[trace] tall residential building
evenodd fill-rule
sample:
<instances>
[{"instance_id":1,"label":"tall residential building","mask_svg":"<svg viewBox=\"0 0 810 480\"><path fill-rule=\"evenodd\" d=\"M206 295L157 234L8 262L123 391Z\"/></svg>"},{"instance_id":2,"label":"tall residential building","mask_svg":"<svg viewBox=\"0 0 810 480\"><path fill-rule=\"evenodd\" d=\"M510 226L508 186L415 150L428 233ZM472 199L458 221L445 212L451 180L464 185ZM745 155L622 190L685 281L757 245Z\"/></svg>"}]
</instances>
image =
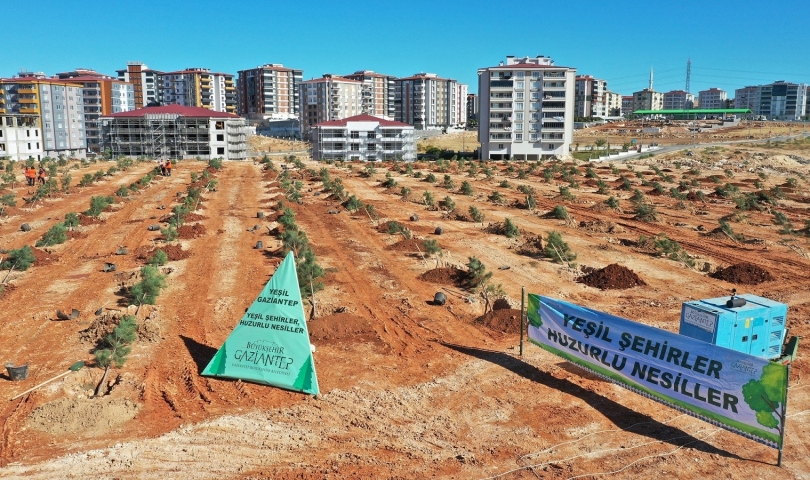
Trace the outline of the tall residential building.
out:
<instances>
[{"instance_id":1,"label":"tall residential building","mask_svg":"<svg viewBox=\"0 0 810 480\"><path fill-rule=\"evenodd\" d=\"M598 79L588 75L576 77L575 88L575 113L577 117L603 117L608 116L605 94L607 91L607 81Z\"/></svg>"},{"instance_id":2,"label":"tall residential building","mask_svg":"<svg viewBox=\"0 0 810 480\"><path fill-rule=\"evenodd\" d=\"M759 115L778 120L798 120L810 114L810 94L807 84L797 84L779 80L769 85L749 86L735 90L735 108L750 108L754 115Z\"/></svg>"},{"instance_id":3,"label":"tall residential building","mask_svg":"<svg viewBox=\"0 0 810 480\"><path fill-rule=\"evenodd\" d=\"M300 105L299 98L299 87L302 81L303 70L287 68L280 64L266 64L252 69L239 71L237 83L239 107L237 112L242 116L256 120L285 120L298 118Z\"/></svg>"},{"instance_id":4,"label":"tall residential building","mask_svg":"<svg viewBox=\"0 0 810 480\"><path fill-rule=\"evenodd\" d=\"M135 103L135 108L142 108L148 106L160 105L163 101L162 96L163 85L162 72L155 70L149 69L146 64L139 62L127 62L127 69L117 70L118 79L132 84L133 88Z\"/></svg>"},{"instance_id":5,"label":"tall residential building","mask_svg":"<svg viewBox=\"0 0 810 480\"><path fill-rule=\"evenodd\" d=\"M213 111L205 108L174 105L167 105L111 114L101 118L103 148L111 150L113 156L146 156L158 158L184 159L199 158L206 160L214 158L222 158L228 160L244 160L247 156L247 129L245 120L234 114Z\"/></svg>"},{"instance_id":6,"label":"tall residential building","mask_svg":"<svg viewBox=\"0 0 810 480\"><path fill-rule=\"evenodd\" d=\"M607 115L613 117L617 117L622 115L622 96L618 93L607 91L605 94L607 110Z\"/></svg>"},{"instance_id":7,"label":"tall residential building","mask_svg":"<svg viewBox=\"0 0 810 480\"><path fill-rule=\"evenodd\" d=\"M335 159L368 161L391 160L412 161L416 159L416 150L413 132L414 126L365 114L323 122L312 127L312 155L314 160L326 160Z\"/></svg>"},{"instance_id":8,"label":"tall residential building","mask_svg":"<svg viewBox=\"0 0 810 480\"><path fill-rule=\"evenodd\" d=\"M219 112L236 113L236 89L232 74L211 72L210 69L200 68L189 68L179 71L163 73L163 103L200 107Z\"/></svg>"},{"instance_id":9,"label":"tall residential building","mask_svg":"<svg viewBox=\"0 0 810 480\"><path fill-rule=\"evenodd\" d=\"M479 117L479 100L478 95L474 94L467 94L467 102L466 106L467 110L467 121L473 120L478 121Z\"/></svg>"},{"instance_id":10,"label":"tall residential building","mask_svg":"<svg viewBox=\"0 0 810 480\"><path fill-rule=\"evenodd\" d=\"M481 159L503 159L534 160L553 155L567 156L573 136L575 68L556 66L548 56L514 58L508 55L506 61L497 66L478 69L480 104L480 117L478 135L481 146Z\"/></svg>"},{"instance_id":11,"label":"tall residential building","mask_svg":"<svg viewBox=\"0 0 810 480\"><path fill-rule=\"evenodd\" d=\"M634 110L634 105L633 98L632 94L631 96L621 96L622 112L622 116L627 116L632 114Z\"/></svg>"},{"instance_id":12,"label":"tall residential building","mask_svg":"<svg viewBox=\"0 0 810 480\"><path fill-rule=\"evenodd\" d=\"M30 158L41 160L43 156L43 147L41 135L40 119L35 115L0 114L0 157L6 157L15 161L24 161Z\"/></svg>"},{"instance_id":13,"label":"tall residential building","mask_svg":"<svg viewBox=\"0 0 810 480\"><path fill-rule=\"evenodd\" d=\"M362 82L362 111L366 114L391 120L395 118L395 107L396 77L380 74L367 70L362 70L343 76L345 78Z\"/></svg>"},{"instance_id":14,"label":"tall residential building","mask_svg":"<svg viewBox=\"0 0 810 480\"><path fill-rule=\"evenodd\" d=\"M663 109L668 110L674 109L681 110L692 109L694 106L694 95L683 90L674 90L669 92L664 93L663 100Z\"/></svg>"},{"instance_id":15,"label":"tall residential building","mask_svg":"<svg viewBox=\"0 0 810 480\"><path fill-rule=\"evenodd\" d=\"M304 138L309 139L311 127L322 122L341 119L358 115L362 113L362 82L329 74L325 74L322 78L303 81L300 85L299 99L300 103L299 109L301 134Z\"/></svg>"},{"instance_id":16,"label":"tall residential building","mask_svg":"<svg viewBox=\"0 0 810 480\"><path fill-rule=\"evenodd\" d=\"M396 120L405 123L412 125L419 130L443 128L466 125L466 111L467 85L461 84L455 80L442 78L432 73L418 73L410 77L396 79Z\"/></svg>"},{"instance_id":17,"label":"tall residential building","mask_svg":"<svg viewBox=\"0 0 810 480\"><path fill-rule=\"evenodd\" d=\"M101 153L101 135L99 119L102 115L109 115L115 113L130 111L135 109L134 86L127 82L86 69L76 69L75 71L58 73L58 78L81 84L83 88L85 130L88 150L97 153Z\"/></svg>"},{"instance_id":18,"label":"tall residential building","mask_svg":"<svg viewBox=\"0 0 810 480\"><path fill-rule=\"evenodd\" d=\"M0 114L34 115L39 116L44 155L54 157L61 155L80 157L84 156L86 148L86 138L85 134L82 85L68 81L45 77L44 73L21 72L18 77L0 79Z\"/></svg>"},{"instance_id":19,"label":"tall residential building","mask_svg":"<svg viewBox=\"0 0 810 480\"><path fill-rule=\"evenodd\" d=\"M642 110L663 110L663 93L657 92L646 88L641 91L635 92L633 94L633 111Z\"/></svg>"},{"instance_id":20,"label":"tall residential building","mask_svg":"<svg viewBox=\"0 0 810 480\"><path fill-rule=\"evenodd\" d=\"M714 87L707 90L700 91L698 95L698 102L701 109L722 109L726 107L727 93L723 90Z\"/></svg>"},{"instance_id":21,"label":"tall residential building","mask_svg":"<svg viewBox=\"0 0 810 480\"><path fill-rule=\"evenodd\" d=\"M809 85L806 89L806 100L805 105L806 103L805 112L805 120L810 119L810 108L810 87Z\"/></svg>"}]
</instances>

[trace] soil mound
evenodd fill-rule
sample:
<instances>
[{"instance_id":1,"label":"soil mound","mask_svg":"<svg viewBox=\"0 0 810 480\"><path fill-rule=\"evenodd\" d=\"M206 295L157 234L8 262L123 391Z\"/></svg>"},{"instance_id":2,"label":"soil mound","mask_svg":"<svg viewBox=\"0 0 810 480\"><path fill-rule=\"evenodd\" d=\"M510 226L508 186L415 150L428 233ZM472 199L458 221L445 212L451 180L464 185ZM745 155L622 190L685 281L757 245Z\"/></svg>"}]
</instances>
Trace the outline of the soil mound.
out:
<instances>
[{"instance_id":1,"label":"soil mound","mask_svg":"<svg viewBox=\"0 0 810 480\"><path fill-rule=\"evenodd\" d=\"M425 254L424 240L410 239L404 239L394 244L390 245L386 248L387 250L409 252L415 252L420 251Z\"/></svg>"},{"instance_id":2,"label":"soil mound","mask_svg":"<svg viewBox=\"0 0 810 480\"><path fill-rule=\"evenodd\" d=\"M595 270L578 279L578 282L586 285L604 290L611 289L626 289L647 284L631 270L618 264L611 264L601 269Z\"/></svg>"},{"instance_id":3,"label":"soil mound","mask_svg":"<svg viewBox=\"0 0 810 480\"><path fill-rule=\"evenodd\" d=\"M34 247L30 247L33 254L35 258L34 266L40 266L49 265L54 263L58 260L58 256L49 253L43 250Z\"/></svg>"},{"instance_id":4,"label":"soil mound","mask_svg":"<svg viewBox=\"0 0 810 480\"><path fill-rule=\"evenodd\" d=\"M421 280L433 283L442 284L451 284L460 287L465 286L470 278L468 272L454 267L442 267L430 270L422 274L418 278Z\"/></svg>"},{"instance_id":5,"label":"soil mound","mask_svg":"<svg viewBox=\"0 0 810 480\"><path fill-rule=\"evenodd\" d=\"M511 305L510 305L508 300L504 298L497 298L493 304L492 309L495 310L502 310L511 309Z\"/></svg>"},{"instance_id":6,"label":"soil mound","mask_svg":"<svg viewBox=\"0 0 810 480\"><path fill-rule=\"evenodd\" d=\"M104 434L134 418L141 406L127 399L103 397L98 399L62 398L36 408L31 414L27 424L32 428L55 435L75 434L80 433L87 435Z\"/></svg>"},{"instance_id":7,"label":"soil mound","mask_svg":"<svg viewBox=\"0 0 810 480\"><path fill-rule=\"evenodd\" d=\"M163 250L166 254L169 260L173 261L185 259L191 257L191 251L183 250L180 245L164 245L159 247L143 246L138 248L135 252L136 258L140 260L147 261L154 255L157 250Z\"/></svg>"},{"instance_id":8,"label":"soil mound","mask_svg":"<svg viewBox=\"0 0 810 480\"><path fill-rule=\"evenodd\" d=\"M90 225L103 224L104 222L99 218L98 218L87 216L83 214L79 214L79 222L81 226L86 226Z\"/></svg>"},{"instance_id":9,"label":"soil mound","mask_svg":"<svg viewBox=\"0 0 810 480\"><path fill-rule=\"evenodd\" d=\"M317 344L333 344L356 343L376 342L380 340L379 336L373 327L372 323L369 319L358 316L352 313L340 313L314 319L307 323L307 327L310 335L310 339Z\"/></svg>"},{"instance_id":10,"label":"soil mound","mask_svg":"<svg viewBox=\"0 0 810 480\"><path fill-rule=\"evenodd\" d=\"M520 325L521 311L518 309L511 309L506 309L492 310L486 314L475 319L475 323L486 327L492 330L509 334L520 334Z\"/></svg>"},{"instance_id":11,"label":"soil mound","mask_svg":"<svg viewBox=\"0 0 810 480\"><path fill-rule=\"evenodd\" d=\"M774 279L770 273L757 265L745 262L743 262L728 267L719 269L711 275L714 278L726 281L730 283L739 284L753 285Z\"/></svg>"},{"instance_id":12,"label":"soil mound","mask_svg":"<svg viewBox=\"0 0 810 480\"><path fill-rule=\"evenodd\" d=\"M205 226L199 223L191 225L186 224L177 229L178 238L183 239L192 239L201 236L205 235L206 231Z\"/></svg>"},{"instance_id":13,"label":"soil mound","mask_svg":"<svg viewBox=\"0 0 810 480\"><path fill-rule=\"evenodd\" d=\"M185 217L185 221L188 222L195 222L207 219L207 217L191 212L193 213L188 213Z\"/></svg>"}]
</instances>

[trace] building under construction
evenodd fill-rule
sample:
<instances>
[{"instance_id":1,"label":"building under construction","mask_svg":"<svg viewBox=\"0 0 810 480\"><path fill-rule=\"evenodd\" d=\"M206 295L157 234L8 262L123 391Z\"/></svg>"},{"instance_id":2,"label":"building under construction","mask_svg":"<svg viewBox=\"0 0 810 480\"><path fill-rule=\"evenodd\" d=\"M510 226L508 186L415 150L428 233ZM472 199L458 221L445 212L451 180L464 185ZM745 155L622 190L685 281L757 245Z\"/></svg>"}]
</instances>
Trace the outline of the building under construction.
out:
<instances>
[{"instance_id":1,"label":"building under construction","mask_svg":"<svg viewBox=\"0 0 810 480\"><path fill-rule=\"evenodd\" d=\"M243 160L247 158L247 127L244 119L232 114L213 111L205 108L168 105L169 106L149 107L110 115L101 118L102 138L103 148L115 157L123 156L180 159L203 159L220 158L228 160Z\"/></svg>"}]
</instances>

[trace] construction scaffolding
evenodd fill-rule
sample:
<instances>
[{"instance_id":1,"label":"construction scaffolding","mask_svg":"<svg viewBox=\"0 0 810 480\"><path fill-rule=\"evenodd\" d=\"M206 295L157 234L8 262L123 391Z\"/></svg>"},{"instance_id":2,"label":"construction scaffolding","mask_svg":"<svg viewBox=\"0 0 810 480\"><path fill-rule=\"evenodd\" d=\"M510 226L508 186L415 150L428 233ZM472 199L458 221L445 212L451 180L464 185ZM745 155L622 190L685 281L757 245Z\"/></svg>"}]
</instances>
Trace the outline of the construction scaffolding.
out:
<instances>
[{"instance_id":1,"label":"construction scaffolding","mask_svg":"<svg viewBox=\"0 0 810 480\"><path fill-rule=\"evenodd\" d=\"M103 145L113 156L148 157L160 159L174 159L197 158L203 159L222 158L237 160L245 159L247 153L246 128L242 119L220 119L185 117L173 114L151 114L139 117L103 118L101 124Z\"/></svg>"}]
</instances>

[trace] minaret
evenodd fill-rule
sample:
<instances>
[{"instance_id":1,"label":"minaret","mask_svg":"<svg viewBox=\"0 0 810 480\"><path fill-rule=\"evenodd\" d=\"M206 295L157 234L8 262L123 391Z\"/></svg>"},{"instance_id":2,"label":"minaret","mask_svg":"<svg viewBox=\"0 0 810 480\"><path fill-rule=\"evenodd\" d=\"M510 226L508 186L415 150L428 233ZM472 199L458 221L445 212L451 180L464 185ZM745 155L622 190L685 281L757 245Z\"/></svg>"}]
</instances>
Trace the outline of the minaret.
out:
<instances>
[{"instance_id":1,"label":"minaret","mask_svg":"<svg viewBox=\"0 0 810 480\"><path fill-rule=\"evenodd\" d=\"M652 91L653 89L653 68L651 67L649 82L649 90Z\"/></svg>"},{"instance_id":2,"label":"minaret","mask_svg":"<svg viewBox=\"0 0 810 480\"><path fill-rule=\"evenodd\" d=\"M690 93L690 89L691 69L691 58L689 58L687 62L686 77L686 82L685 89L687 93Z\"/></svg>"}]
</instances>

